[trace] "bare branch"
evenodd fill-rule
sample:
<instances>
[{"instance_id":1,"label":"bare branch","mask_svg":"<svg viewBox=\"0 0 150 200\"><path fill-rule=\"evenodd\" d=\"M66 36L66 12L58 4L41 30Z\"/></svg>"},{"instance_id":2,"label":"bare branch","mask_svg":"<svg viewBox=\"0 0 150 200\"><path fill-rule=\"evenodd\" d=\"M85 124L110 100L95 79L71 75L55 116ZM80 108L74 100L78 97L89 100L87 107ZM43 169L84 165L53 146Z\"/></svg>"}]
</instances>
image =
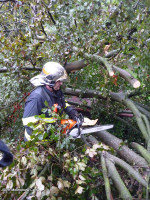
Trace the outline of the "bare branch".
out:
<instances>
[{"instance_id":1,"label":"bare branch","mask_svg":"<svg viewBox=\"0 0 150 200\"><path fill-rule=\"evenodd\" d=\"M85 60L79 60L81 61L77 61L70 63L66 63L65 68L69 74L71 72L77 71L87 66L88 65Z\"/></svg>"},{"instance_id":2,"label":"bare branch","mask_svg":"<svg viewBox=\"0 0 150 200\"><path fill-rule=\"evenodd\" d=\"M147 143L149 142L149 138L150 132L149 127L150 127L147 117L140 112L137 107L132 100L131 100L127 98L127 94L123 93L124 92L116 93L110 92L111 98L119 102L120 102L128 107L133 113L136 119L138 126L142 133Z\"/></svg>"},{"instance_id":3,"label":"bare branch","mask_svg":"<svg viewBox=\"0 0 150 200\"><path fill-rule=\"evenodd\" d=\"M83 91L78 89L66 88L65 89L64 93L70 95L70 94L76 96L82 96L84 98L90 98L97 97L103 99L108 99L104 96L103 96L101 92L96 91L92 90L89 90L85 91L87 90Z\"/></svg>"},{"instance_id":4,"label":"bare branch","mask_svg":"<svg viewBox=\"0 0 150 200\"><path fill-rule=\"evenodd\" d=\"M106 193L107 199L107 200L111 199L111 193L110 184L108 176L108 173L106 165L106 161L104 156L105 152L102 152L101 155L101 162L103 175L105 186Z\"/></svg>"},{"instance_id":5,"label":"bare branch","mask_svg":"<svg viewBox=\"0 0 150 200\"><path fill-rule=\"evenodd\" d=\"M150 152L147 151L144 147L137 143L136 142L132 142L131 144L133 148L137 150L147 161L150 165Z\"/></svg>"},{"instance_id":6,"label":"bare branch","mask_svg":"<svg viewBox=\"0 0 150 200\"><path fill-rule=\"evenodd\" d=\"M120 72L119 73L122 78L123 78L133 86L133 88L139 88L140 86L140 82L136 79L128 72L125 70L115 66L113 66L114 71Z\"/></svg>"},{"instance_id":7,"label":"bare branch","mask_svg":"<svg viewBox=\"0 0 150 200\"><path fill-rule=\"evenodd\" d=\"M20 68L21 72L23 70L36 71L41 71L41 68L36 67L32 68L34 67L24 67ZM10 71L12 69L9 70L8 68L4 67L5 68L0 68L0 73L5 73Z\"/></svg>"},{"instance_id":8,"label":"bare branch","mask_svg":"<svg viewBox=\"0 0 150 200\"><path fill-rule=\"evenodd\" d=\"M109 52L104 56L107 58L114 57L115 56L119 53L120 49L115 49L117 50L113 50Z\"/></svg>"},{"instance_id":9,"label":"bare branch","mask_svg":"<svg viewBox=\"0 0 150 200\"><path fill-rule=\"evenodd\" d=\"M11 2L16 3L16 0L0 0L0 2L4 3L7 2Z\"/></svg>"},{"instance_id":10,"label":"bare branch","mask_svg":"<svg viewBox=\"0 0 150 200\"><path fill-rule=\"evenodd\" d=\"M122 198L122 199L126 200L124 199L132 199L132 197L129 191L126 187L119 174L115 166L112 161L111 161L107 159L106 162L109 173L112 179L115 184L116 187L120 193L120 194Z\"/></svg>"},{"instance_id":11,"label":"bare branch","mask_svg":"<svg viewBox=\"0 0 150 200\"><path fill-rule=\"evenodd\" d=\"M41 24L42 31L47 38L47 35L43 26L42 21Z\"/></svg>"},{"instance_id":12,"label":"bare branch","mask_svg":"<svg viewBox=\"0 0 150 200\"><path fill-rule=\"evenodd\" d=\"M51 13L48 11L48 14L54 25L56 25L56 23Z\"/></svg>"},{"instance_id":13,"label":"bare branch","mask_svg":"<svg viewBox=\"0 0 150 200\"><path fill-rule=\"evenodd\" d=\"M114 72L112 68L112 64L109 63L106 58L99 56L95 54L94 55L86 53L83 55L86 59L90 59L91 61L95 61L100 64L103 64L106 68L110 76L113 76L114 74Z\"/></svg>"},{"instance_id":14,"label":"bare branch","mask_svg":"<svg viewBox=\"0 0 150 200\"><path fill-rule=\"evenodd\" d=\"M123 144L123 140L120 139L111 134L107 131L101 131L92 135L95 135L98 139L99 140L100 140L104 142L106 144L110 146L116 150L118 154L129 162L136 165L136 166L141 167L148 167L148 163L145 160L145 159L140 156L130 149L129 149L127 145Z\"/></svg>"},{"instance_id":15,"label":"bare branch","mask_svg":"<svg viewBox=\"0 0 150 200\"><path fill-rule=\"evenodd\" d=\"M140 0L137 0L137 1L134 7L133 8L134 10L137 9L138 3L139 5Z\"/></svg>"}]
</instances>

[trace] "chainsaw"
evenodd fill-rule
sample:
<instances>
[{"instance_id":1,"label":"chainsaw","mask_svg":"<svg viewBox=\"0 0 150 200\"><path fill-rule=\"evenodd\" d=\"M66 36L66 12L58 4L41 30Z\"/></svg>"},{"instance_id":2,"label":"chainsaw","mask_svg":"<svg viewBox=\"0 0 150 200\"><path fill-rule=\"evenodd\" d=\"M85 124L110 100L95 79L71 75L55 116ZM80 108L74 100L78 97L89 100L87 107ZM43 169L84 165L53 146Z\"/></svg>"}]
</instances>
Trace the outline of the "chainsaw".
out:
<instances>
[{"instance_id":1,"label":"chainsaw","mask_svg":"<svg viewBox=\"0 0 150 200\"><path fill-rule=\"evenodd\" d=\"M113 126L112 124L108 125L95 125L98 120L91 120L87 118L83 118L83 116L81 113L78 118L75 119L77 120L67 119L62 119L61 122L62 126L63 124L63 129L62 133L72 137L73 138L81 138L81 136L86 134L90 134L101 131L113 128ZM88 125L89 126L93 125L92 126L92 127L85 128L83 127ZM85 122L88 120L88 123Z\"/></svg>"}]
</instances>

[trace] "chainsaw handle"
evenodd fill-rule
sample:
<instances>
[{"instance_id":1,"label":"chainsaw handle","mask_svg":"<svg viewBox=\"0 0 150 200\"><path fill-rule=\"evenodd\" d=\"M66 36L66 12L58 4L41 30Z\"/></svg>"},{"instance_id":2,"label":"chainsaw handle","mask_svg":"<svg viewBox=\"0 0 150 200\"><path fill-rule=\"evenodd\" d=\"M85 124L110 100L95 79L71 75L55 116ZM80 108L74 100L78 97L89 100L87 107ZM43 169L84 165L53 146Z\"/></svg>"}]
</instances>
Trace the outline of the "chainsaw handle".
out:
<instances>
[{"instance_id":1,"label":"chainsaw handle","mask_svg":"<svg viewBox=\"0 0 150 200\"><path fill-rule=\"evenodd\" d=\"M80 119L78 117L76 121L77 121L78 134L76 137L80 136L81 131L80 128Z\"/></svg>"},{"instance_id":2,"label":"chainsaw handle","mask_svg":"<svg viewBox=\"0 0 150 200\"><path fill-rule=\"evenodd\" d=\"M82 114L80 113L78 117L76 117L76 122L78 123L76 123L78 130L78 134L75 138L80 136L81 132L81 127L84 120L84 118Z\"/></svg>"}]
</instances>

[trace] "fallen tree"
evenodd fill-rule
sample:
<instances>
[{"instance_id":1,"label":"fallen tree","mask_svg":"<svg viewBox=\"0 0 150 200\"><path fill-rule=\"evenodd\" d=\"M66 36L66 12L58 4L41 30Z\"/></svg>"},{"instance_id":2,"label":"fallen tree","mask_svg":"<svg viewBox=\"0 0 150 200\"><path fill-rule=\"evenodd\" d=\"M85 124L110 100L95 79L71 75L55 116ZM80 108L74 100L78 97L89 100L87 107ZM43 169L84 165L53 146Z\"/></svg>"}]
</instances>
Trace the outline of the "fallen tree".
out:
<instances>
[{"instance_id":1,"label":"fallen tree","mask_svg":"<svg viewBox=\"0 0 150 200\"><path fill-rule=\"evenodd\" d=\"M149 199L149 166L150 134L149 129L150 109L148 103L148 78L149 56L148 52L149 42L149 35L147 35L149 28L149 12L146 5L141 6L140 1L126 3L126 2L113 3L107 4L105 1L105 6L100 2L85 1L83 6L83 1L75 1L62 3L54 1L49 4L45 1L36 1L32 2L26 1L11 3L8 1L1 1L1 26L0 43L1 41L0 67L2 90L1 100L3 111L1 115L4 125L1 129L2 134L5 135L4 130L17 132L18 128L21 123L21 116L20 121L16 126L14 115L14 111L19 108L17 103L22 93L30 91L29 80L37 72L41 71L44 62L48 60L56 60L64 66L72 78L72 88L66 88L65 93L70 96L74 95L80 98L91 98L94 104L82 104L92 112L94 105L97 110L101 107L103 112L100 117L104 118L107 115L113 120L121 121L127 129L130 129L130 135L136 133L136 138L141 134L144 142L138 143L138 138L136 142L127 143L122 139L106 131L99 132L92 136L82 138L83 140L72 141L67 138L63 138L58 134L56 139L54 133L49 143L45 143L38 141L32 143L24 144L20 143L20 137L18 146L12 142L12 148L15 156L14 163L8 168L1 172L2 190L0 191L5 199L11 199L16 198L23 199L35 197L38 199L46 198L55 199L65 198L63 199L86 199L89 194L89 199L111 199L115 198L130 199L140 199L144 198ZM127 120L118 114L119 109L129 109L133 120ZM6 189L10 190L23 189L20 193L6 192ZM60 132L60 127L55 127L56 133ZM12 125L5 126L12 120ZM122 131L117 129L116 135ZM72 101L75 106L79 103ZM9 89L7 93L3 88ZM106 195L103 191L105 185ZM141 91L136 89L141 87ZM112 113L109 110L114 109ZM128 112L125 116L129 116Z\"/></svg>"}]
</instances>

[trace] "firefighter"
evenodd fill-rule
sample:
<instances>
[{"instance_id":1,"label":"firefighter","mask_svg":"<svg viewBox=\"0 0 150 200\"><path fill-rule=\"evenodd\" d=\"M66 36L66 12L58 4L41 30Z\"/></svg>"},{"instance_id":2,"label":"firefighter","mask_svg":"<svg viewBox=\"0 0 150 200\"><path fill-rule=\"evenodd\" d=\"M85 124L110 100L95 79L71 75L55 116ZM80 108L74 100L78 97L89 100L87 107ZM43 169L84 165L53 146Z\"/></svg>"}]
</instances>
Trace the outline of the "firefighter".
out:
<instances>
[{"instance_id":1,"label":"firefighter","mask_svg":"<svg viewBox=\"0 0 150 200\"><path fill-rule=\"evenodd\" d=\"M50 108L55 104L56 104L64 111L68 114L71 119L76 120L78 116L78 112L72 107L67 105L65 101L63 93L61 90L61 86L63 82L67 80L68 76L66 71L59 63L55 62L47 62L43 67L41 73L30 80L31 84L36 87L35 88L28 97L25 103L25 105L23 117L23 124L25 127L25 135L24 139L25 141L30 140L30 136L32 133L32 129L26 125L30 122L36 122L37 118L36 119L35 115L41 115L43 110L41 109L46 108L45 101L47 101L48 105ZM49 118L51 117L49 113L47 112L46 111L45 116L45 117ZM52 124L53 122L53 118L51 122Z\"/></svg>"}]
</instances>

